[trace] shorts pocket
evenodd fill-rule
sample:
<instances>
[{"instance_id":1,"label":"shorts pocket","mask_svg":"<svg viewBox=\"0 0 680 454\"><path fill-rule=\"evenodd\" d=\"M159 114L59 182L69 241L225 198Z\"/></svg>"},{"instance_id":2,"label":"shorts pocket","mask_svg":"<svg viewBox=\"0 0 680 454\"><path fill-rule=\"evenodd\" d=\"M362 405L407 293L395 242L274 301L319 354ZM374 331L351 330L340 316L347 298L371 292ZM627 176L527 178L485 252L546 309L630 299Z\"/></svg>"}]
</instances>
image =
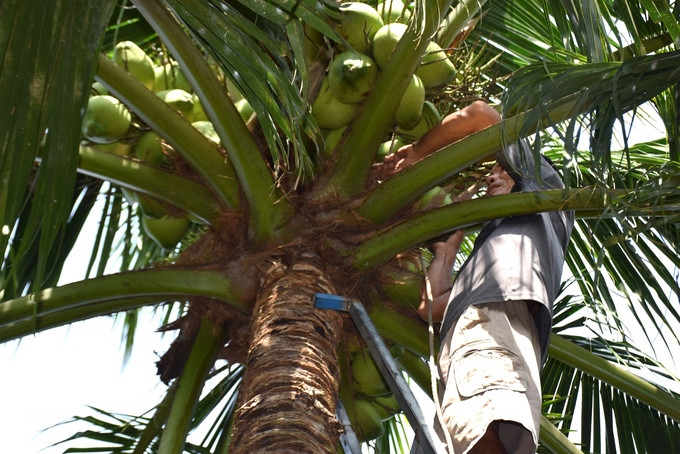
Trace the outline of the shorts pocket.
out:
<instances>
[{"instance_id":1,"label":"shorts pocket","mask_svg":"<svg viewBox=\"0 0 680 454\"><path fill-rule=\"evenodd\" d=\"M525 363L523 358L506 348L494 344L482 343L468 345L457 350L454 356L452 365L456 383L459 393L463 397L470 397L489 390L498 389L505 389L520 392L526 391Z\"/></svg>"}]
</instances>

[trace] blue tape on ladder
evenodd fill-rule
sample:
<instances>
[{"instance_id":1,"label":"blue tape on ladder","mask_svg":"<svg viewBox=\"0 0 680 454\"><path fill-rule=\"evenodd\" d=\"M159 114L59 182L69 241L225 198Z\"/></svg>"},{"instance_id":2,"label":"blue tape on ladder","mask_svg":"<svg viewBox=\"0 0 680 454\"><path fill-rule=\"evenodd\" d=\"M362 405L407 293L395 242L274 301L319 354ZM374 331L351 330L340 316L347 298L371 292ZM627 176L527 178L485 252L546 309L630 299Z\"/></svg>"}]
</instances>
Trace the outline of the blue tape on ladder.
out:
<instances>
[{"instance_id":1,"label":"blue tape on ladder","mask_svg":"<svg viewBox=\"0 0 680 454\"><path fill-rule=\"evenodd\" d=\"M346 298L336 295L320 293L316 293L314 300L314 306L318 308L329 309L340 311L347 311L350 301Z\"/></svg>"}]
</instances>

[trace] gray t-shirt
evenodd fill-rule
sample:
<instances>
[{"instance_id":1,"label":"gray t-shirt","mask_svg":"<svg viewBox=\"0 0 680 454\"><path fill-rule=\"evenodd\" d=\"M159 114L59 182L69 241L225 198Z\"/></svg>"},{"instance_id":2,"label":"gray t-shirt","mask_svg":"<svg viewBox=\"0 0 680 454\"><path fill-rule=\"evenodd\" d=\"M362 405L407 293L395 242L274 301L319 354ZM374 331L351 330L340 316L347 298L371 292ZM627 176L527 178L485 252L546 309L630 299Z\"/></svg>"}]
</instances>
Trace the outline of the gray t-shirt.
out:
<instances>
[{"instance_id":1,"label":"gray t-shirt","mask_svg":"<svg viewBox=\"0 0 680 454\"><path fill-rule=\"evenodd\" d=\"M472 252L459 271L453 286L441 328L441 339L458 318L470 305L515 300L529 300L538 302L543 306L535 318L542 351L541 365L546 360L552 322L552 307L559 290L566 249L574 222L574 211L557 211L498 219L485 223L477 238ZM522 153L516 144L507 147L497 159L516 182L514 190L531 191L564 187L559 176L546 160L541 157L541 181L536 180L535 161L526 143L522 141Z\"/></svg>"}]
</instances>

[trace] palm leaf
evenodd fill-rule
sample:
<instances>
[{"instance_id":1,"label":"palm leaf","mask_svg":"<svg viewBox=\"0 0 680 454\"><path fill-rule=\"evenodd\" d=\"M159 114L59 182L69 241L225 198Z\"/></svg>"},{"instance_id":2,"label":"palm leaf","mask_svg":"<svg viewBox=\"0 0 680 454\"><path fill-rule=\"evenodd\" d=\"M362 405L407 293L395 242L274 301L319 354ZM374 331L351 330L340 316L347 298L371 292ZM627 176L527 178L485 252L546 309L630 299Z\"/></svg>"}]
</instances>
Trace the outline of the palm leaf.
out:
<instances>
[{"instance_id":1,"label":"palm leaf","mask_svg":"<svg viewBox=\"0 0 680 454\"><path fill-rule=\"evenodd\" d=\"M56 239L64 228L72 207L72 198L75 185L80 125L93 75L94 61L113 2L104 0L96 4L85 1L4 2L0 8L0 66L1 70L0 84L7 95L0 116L0 129L2 133L0 156L1 173L5 175L0 182L0 224L3 230L0 236L0 251L5 252L9 239L26 199L26 192L36 156L41 155L40 169L36 176L29 220L24 234L28 238L38 237L39 253L36 264L35 288L42 286L50 251ZM24 242L17 251L14 264L23 257L30 246L29 242ZM38 145L45 139L42 152Z\"/></svg>"},{"instance_id":2,"label":"palm leaf","mask_svg":"<svg viewBox=\"0 0 680 454\"><path fill-rule=\"evenodd\" d=\"M235 8L224 3L210 2L169 2L188 27L221 67L226 75L250 103L257 114L275 164L286 167L294 163L299 173L311 172L309 153L314 152L300 147L290 150L285 145L276 128L280 128L284 135L294 143L302 133L313 138L317 133L316 124L307 110L308 100L302 98L295 85L308 86L309 80L298 80L295 71L295 61L290 63L283 57L297 54L285 33L289 22L293 18L288 9L281 9L272 4L260 2L241 2L242 8ZM313 15L303 3L295 12L305 17ZM317 23L323 22L319 13L315 13ZM291 1L287 8L292 9L294 5ZM306 64L303 57L298 64Z\"/></svg>"},{"instance_id":3,"label":"palm leaf","mask_svg":"<svg viewBox=\"0 0 680 454\"><path fill-rule=\"evenodd\" d=\"M543 394L550 399L544 403L544 410L565 434L576 428L571 426L575 420L580 421L581 446L582 452L601 452L601 442L605 441L607 452L674 452L667 449L678 434L680 424L638 400L597 379L550 357L542 373ZM656 361L628 343L607 341L596 333L594 338L566 336L573 342L586 348L593 353L609 361L620 363L634 370L644 370L652 373L660 379L678 379L669 373ZM587 325L588 321L582 304L567 295L555 304L554 333L561 333ZM650 431L654 431L659 437L650 437ZM607 434L607 438L601 438L602 434ZM614 435L618 443L612 442Z\"/></svg>"},{"instance_id":4,"label":"palm leaf","mask_svg":"<svg viewBox=\"0 0 680 454\"><path fill-rule=\"evenodd\" d=\"M88 423L93 429L81 431L53 445L66 444L75 440L87 440L106 443L107 447L70 448L63 452L77 452L142 453L147 452L158 453L158 441L163 423L156 429L149 433L149 428L159 424L157 414L148 416L153 409L139 416L112 413L93 407L89 408L100 416L76 416L58 425L78 423ZM225 452L227 436L230 429L228 422L232 417L236 406L237 390L243 375L243 366L239 365L234 366L226 365L211 374L213 379L222 375L216 385L199 401L190 425L190 431L197 429L214 411L218 414L213 416L213 422L201 443L187 443L184 451L192 453L202 453ZM151 438L145 438L144 445L139 445L140 436L148 431ZM169 397L173 398L175 385L168 389ZM157 412L168 404L164 403L155 408ZM167 410L164 415L160 420L164 420L167 415Z\"/></svg>"}]
</instances>

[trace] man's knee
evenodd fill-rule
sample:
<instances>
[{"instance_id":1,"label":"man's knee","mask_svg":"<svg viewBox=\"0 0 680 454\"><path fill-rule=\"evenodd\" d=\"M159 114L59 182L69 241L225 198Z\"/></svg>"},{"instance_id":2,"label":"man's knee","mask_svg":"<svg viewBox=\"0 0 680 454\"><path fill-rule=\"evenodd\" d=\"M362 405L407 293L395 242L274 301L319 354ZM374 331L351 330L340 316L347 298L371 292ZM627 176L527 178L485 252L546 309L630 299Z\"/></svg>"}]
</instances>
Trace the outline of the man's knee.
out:
<instances>
[{"instance_id":1,"label":"man's knee","mask_svg":"<svg viewBox=\"0 0 680 454\"><path fill-rule=\"evenodd\" d=\"M499 425L499 421L497 420L490 423L484 435L478 440L475 443L468 452L468 454L507 454L507 451L500 438L498 433Z\"/></svg>"}]
</instances>

